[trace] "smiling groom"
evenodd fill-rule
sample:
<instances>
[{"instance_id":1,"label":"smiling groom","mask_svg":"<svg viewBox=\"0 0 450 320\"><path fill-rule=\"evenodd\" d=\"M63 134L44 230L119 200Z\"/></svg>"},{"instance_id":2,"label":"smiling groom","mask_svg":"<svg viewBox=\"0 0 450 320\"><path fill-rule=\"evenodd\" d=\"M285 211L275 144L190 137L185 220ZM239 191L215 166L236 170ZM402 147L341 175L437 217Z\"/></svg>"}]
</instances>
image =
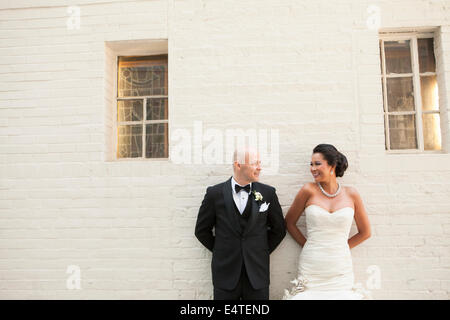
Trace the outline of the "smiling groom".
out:
<instances>
[{"instance_id":1,"label":"smiling groom","mask_svg":"<svg viewBox=\"0 0 450 320\"><path fill-rule=\"evenodd\" d=\"M211 265L215 300L269 300L270 273L269 269L270 261L269 256L283 239L286 233L285 223L280 205L274 188L258 182L261 169L259 154L255 151L247 148L242 150L235 151L233 157L233 176L225 182L207 188L206 193L199 210L195 230L195 235L202 244L213 253Z\"/></svg>"}]
</instances>

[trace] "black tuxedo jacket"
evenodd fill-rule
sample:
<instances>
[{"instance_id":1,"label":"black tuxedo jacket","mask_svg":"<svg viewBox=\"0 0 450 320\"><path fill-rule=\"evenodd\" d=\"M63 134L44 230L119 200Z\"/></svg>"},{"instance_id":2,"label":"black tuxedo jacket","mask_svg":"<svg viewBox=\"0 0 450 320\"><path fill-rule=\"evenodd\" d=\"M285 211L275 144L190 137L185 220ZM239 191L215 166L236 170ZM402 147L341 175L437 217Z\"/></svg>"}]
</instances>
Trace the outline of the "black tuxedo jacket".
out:
<instances>
[{"instance_id":1,"label":"black tuxedo jacket","mask_svg":"<svg viewBox=\"0 0 450 320\"><path fill-rule=\"evenodd\" d=\"M236 287L241 274L241 268L244 262L248 276L253 288L257 290L269 286L270 282L269 264L269 255L283 239L286 233L285 223L281 208L274 188L268 185L252 181L252 190L247 201L253 201L251 213L245 230L241 230L239 219L234 209L231 182L231 178L224 182L207 188L206 193L199 210L195 230L195 235L202 244L212 252L212 278L214 287L230 291ZM270 203L267 211L259 212L260 205L265 202ZM263 197L262 201L256 201L253 191L259 192Z\"/></svg>"}]
</instances>

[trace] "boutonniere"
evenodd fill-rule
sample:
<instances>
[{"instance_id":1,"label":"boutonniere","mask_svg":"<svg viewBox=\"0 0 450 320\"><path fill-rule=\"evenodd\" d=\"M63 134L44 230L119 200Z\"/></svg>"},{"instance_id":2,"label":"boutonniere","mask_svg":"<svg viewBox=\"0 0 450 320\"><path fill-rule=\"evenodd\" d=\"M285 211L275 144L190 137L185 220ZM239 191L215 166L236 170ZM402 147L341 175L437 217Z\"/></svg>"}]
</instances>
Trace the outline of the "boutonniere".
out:
<instances>
[{"instance_id":1,"label":"boutonniere","mask_svg":"<svg viewBox=\"0 0 450 320\"><path fill-rule=\"evenodd\" d=\"M253 191L253 195L254 195L256 201L261 201L263 200L263 196L261 195L262 194L256 191Z\"/></svg>"}]
</instances>

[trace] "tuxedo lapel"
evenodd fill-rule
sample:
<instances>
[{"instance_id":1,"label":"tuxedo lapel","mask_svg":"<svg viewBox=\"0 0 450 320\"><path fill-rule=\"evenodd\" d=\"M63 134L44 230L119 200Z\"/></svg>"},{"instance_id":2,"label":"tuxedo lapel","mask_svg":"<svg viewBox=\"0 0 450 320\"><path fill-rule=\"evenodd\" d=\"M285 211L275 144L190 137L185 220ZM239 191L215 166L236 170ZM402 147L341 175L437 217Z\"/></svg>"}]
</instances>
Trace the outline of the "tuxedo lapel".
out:
<instances>
[{"instance_id":1,"label":"tuxedo lapel","mask_svg":"<svg viewBox=\"0 0 450 320\"><path fill-rule=\"evenodd\" d=\"M249 195L248 201L252 201L252 206L251 213L249 219L248 224L244 232L245 236L251 229L254 225L258 216L259 210L259 206L255 198L254 193L254 192L258 192L258 188L257 183L253 182L252 185L252 189L250 194Z\"/></svg>"},{"instance_id":2,"label":"tuxedo lapel","mask_svg":"<svg viewBox=\"0 0 450 320\"><path fill-rule=\"evenodd\" d=\"M224 201L225 203L227 213L229 217L229 219L234 226L234 231L235 229L239 236L242 232L242 230L239 223L238 217L235 212L233 203L234 201L232 194L231 182L231 178L224 183L223 190ZM250 196L249 199L250 201Z\"/></svg>"}]
</instances>

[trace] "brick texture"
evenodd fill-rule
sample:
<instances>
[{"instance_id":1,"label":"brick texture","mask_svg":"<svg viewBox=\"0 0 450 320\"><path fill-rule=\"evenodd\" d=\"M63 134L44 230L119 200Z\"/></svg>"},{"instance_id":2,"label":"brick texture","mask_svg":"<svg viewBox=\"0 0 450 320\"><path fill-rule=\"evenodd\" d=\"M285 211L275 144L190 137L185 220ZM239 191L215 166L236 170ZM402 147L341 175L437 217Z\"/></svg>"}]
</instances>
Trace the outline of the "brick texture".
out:
<instances>
[{"instance_id":1,"label":"brick texture","mask_svg":"<svg viewBox=\"0 0 450 320\"><path fill-rule=\"evenodd\" d=\"M222 1L175 0L133 1L79 1L24 0L1 2L0 11L0 187L0 299L210 299L212 295L210 267L211 255L194 237L196 215L207 186L222 182L231 175L231 165L181 164L168 160L114 161L114 111L115 52L105 44L112 41L168 39L169 70L170 136L182 128L193 135L195 121L201 121L204 129L276 129L279 133L279 169L276 175L262 175L262 181L275 186L285 214L302 185L311 180L309 165L312 148L319 143L332 143L347 155L350 166L342 180L343 185L354 185L363 197L372 225L372 237L352 250L356 281L367 287L372 265L380 269L380 287L371 291L376 299L450 299L450 293L450 141L449 137L450 55L450 3L446 1L397 0L393 1L345 0L335 4L325 0L307 1L280 0ZM438 154L387 154L384 149L384 133L378 34L366 25L371 4L380 8L381 29L435 27L444 152ZM300 248L288 234L271 257L271 299L280 299L296 274ZM67 290L67 268L72 265L79 266L81 273L81 289ZM68 6L80 7L80 29L67 28ZM304 231L304 217L298 223Z\"/></svg>"}]
</instances>

